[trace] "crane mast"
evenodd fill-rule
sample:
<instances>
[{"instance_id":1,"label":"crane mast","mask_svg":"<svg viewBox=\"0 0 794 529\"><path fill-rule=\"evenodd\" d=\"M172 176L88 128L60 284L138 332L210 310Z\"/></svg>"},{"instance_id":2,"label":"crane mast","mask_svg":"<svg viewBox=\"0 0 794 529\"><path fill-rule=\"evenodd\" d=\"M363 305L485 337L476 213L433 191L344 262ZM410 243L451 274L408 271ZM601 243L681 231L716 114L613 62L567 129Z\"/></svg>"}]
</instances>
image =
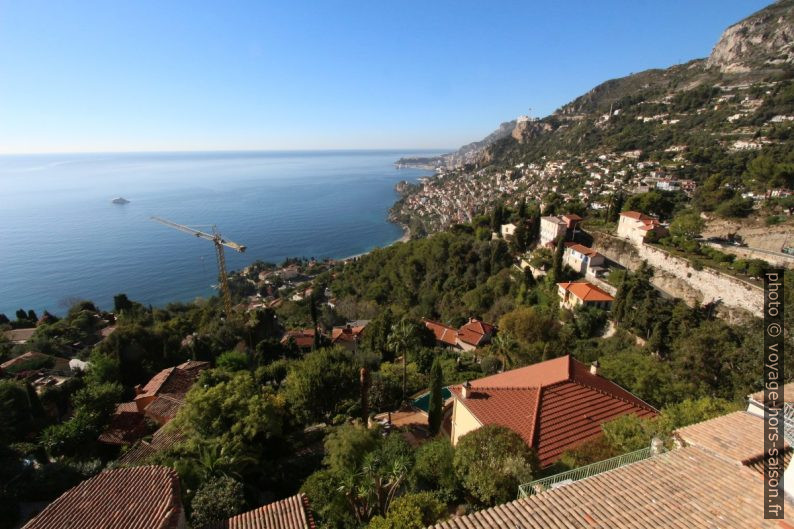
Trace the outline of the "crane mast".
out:
<instances>
[{"instance_id":1,"label":"crane mast","mask_svg":"<svg viewBox=\"0 0 794 529\"><path fill-rule=\"evenodd\" d=\"M214 225L211 233L203 232L159 217L153 216L151 219L164 225L185 233L213 242L216 252L219 275L219 283L222 297L227 317L231 317L232 313L232 303L230 290L228 284L228 278L225 259L224 247L230 248L240 253L245 252L246 246L224 239Z\"/></svg>"}]
</instances>

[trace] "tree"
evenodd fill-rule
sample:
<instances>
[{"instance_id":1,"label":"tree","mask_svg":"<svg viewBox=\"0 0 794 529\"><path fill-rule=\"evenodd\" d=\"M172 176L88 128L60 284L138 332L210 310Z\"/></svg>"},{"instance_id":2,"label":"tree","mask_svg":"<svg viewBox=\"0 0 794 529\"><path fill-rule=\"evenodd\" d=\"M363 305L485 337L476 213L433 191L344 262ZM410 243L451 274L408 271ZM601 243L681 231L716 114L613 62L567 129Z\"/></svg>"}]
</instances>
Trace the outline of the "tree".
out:
<instances>
[{"instance_id":1,"label":"tree","mask_svg":"<svg viewBox=\"0 0 794 529\"><path fill-rule=\"evenodd\" d=\"M559 237L557 241L554 255L553 260L553 277L554 281L562 281L563 260L564 246L564 237Z\"/></svg>"},{"instance_id":2,"label":"tree","mask_svg":"<svg viewBox=\"0 0 794 529\"><path fill-rule=\"evenodd\" d=\"M431 435L436 435L440 429L442 418L443 399L442 390L443 372L437 356L431 367L430 376L431 382L429 399L428 420L429 430Z\"/></svg>"},{"instance_id":3,"label":"tree","mask_svg":"<svg viewBox=\"0 0 794 529\"><path fill-rule=\"evenodd\" d=\"M515 498L517 488L520 484L531 481L538 468L537 458L534 453L515 432L502 426L487 425L468 433L461 437L455 450L454 463L456 473L465 491L475 503L486 506L491 506L506 502Z\"/></svg>"},{"instance_id":4,"label":"tree","mask_svg":"<svg viewBox=\"0 0 794 529\"><path fill-rule=\"evenodd\" d=\"M448 437L442 436L424 443L417 449L413 471L413 478L420 490L431 490L441 499L450 503L458 499L459 493L459 486L454 467L454 449Z\"/></svg>"},{"instance_id":5,"label":"tree","mask_svg":"<svg viewBox=\"0 0 794 529\"><path fill-rule=\"evenodd\" d=\"M404 318L401 321L393 325L391 333L388 338L388 347L397 354L399 353L402 357L403 374L402 391L402 403L406 402L407 396L406 390L407 376L407 358L408 350L412 347L416 347L418 343L413 325L408 319Z\"/></svg>"},{"instance_id":6,"label":"tree","mask_svg":"<svg viewBox=\"0 0 794 529\"><path fill-rule=\"evenodd\" d=\"M224 520L242 512L245 506L244 488L242 483L229 477L224 476L210 480L201 486L197 491L191 502L191 522L194 527L201 527L216 521Z\"/></svg>"},{"instance_id":7,"label":"tree","mask_svg":"<svg viewBox=\"0 0 794 529\"><path fill-rule=\"evenodd\" d=\"M348 469L360 466L366 454L374 450L378 445L378 436L376 430L369 429L359 425L345 424L334 429L326 438L324 443L325 453L324 463L329 470L336 474L345 473Z\"/></svg>"},{"instance_id":8,"label":"tree","mask_svg":"<svg viewBox=\"0 0 794 529\"><path fill-rule=\"evenodd\" d=\"M204 371L198 381L187 394L184 404L172 422L194 448L194 456L198 458L202 453L197 447L204 443L217 443L224 452L224 456L230 458L246 455L259 460L272 441L280 438L283 428L285 405L282 397L269 388L260 386L249 371L226 372L219 370Z\"/></svg>"},{"instance_id":9,"label":"tree","mask_svg":"<svg viewBox=\"0 0 794 529\"><path fill-rule=\"evenodd\" d=\"M675 236L680 236L689 239L693 239L699 236L705 225L699 214L693 211L689 211L678 214L673 220L670 226L670 233Z\"/></svg>"},{"instance_id":10,"label":"tree","mask_svg":"<svg viewBox=\"0 0 794 529\"><path fill-rule=\"evenodd\" d=\"M0 445L7 445L20 439L29 432L33 424L32 406L25 386L17 382L9 380L0 380Z\"/></svg>"},{"instance_id":11,"label":"tree","mask_svg":"<svg viewBox=\"0 0 794 529\"><path fill-rule=\"evenodd\" d=\"M114 311L117 313L122 313L131 309L132 309L133 305L125 293L121 293L114 296L113 300L114 304Z\"/></svg>"},{"instance_id":12,"label":"tree","mask_svg":"<svg viewBox=\"0 0 794 529\"><path fill-rule=\"evenodd\" d=\"M297 419L306 424L321 422L329 423L337 414L349 414L351 409L358 401L358 383L359 375L357 367L353 363L351 353L341 348L330 348L312 352L293 364L284 382L282 392L291 411Z\"/></svg>"},{"instance_id":13,"label":"tree","mask_svg":"<svg viewBox=\"0 0 794 529\"><path fill-rule=\"evenodd\" d=\"M446 506L430 492L409 492L395 499L391 504L385 517L381 516L375 516L368 525L368 529L422 529L431 525L442 518L446 511Z\"/></svg>"},{"instance_id":14,"label":"tree","mask_svg":"<svg viewBox=\"0 0 794 529\"><path fill-rule=\"evenodd\" d=\"M217 367L230 372L246 370L248 367L248 355L240 351L228 351L217 357L216 363Z\"/></svg>"}]
</instances>

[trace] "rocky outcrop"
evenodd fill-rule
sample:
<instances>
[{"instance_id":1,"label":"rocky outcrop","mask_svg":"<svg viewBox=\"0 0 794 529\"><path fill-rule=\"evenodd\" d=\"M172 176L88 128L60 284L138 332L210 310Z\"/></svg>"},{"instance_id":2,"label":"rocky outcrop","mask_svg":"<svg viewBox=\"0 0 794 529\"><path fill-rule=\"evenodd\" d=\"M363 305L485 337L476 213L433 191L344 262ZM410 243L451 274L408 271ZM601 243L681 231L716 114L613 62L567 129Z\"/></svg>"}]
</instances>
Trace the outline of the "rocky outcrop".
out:
<instances>
[{"instance_id":1,"label":"rocky outcrop","mask_svg":"<svg viewBox=\"0 0 794 529\"><path fill-rule=\"evenodd\" d=\"M760 69L779 67L794 63L794 0L783 0L777 2L732 26L725 31L707 61L707 68L717 68L724 73L740 73Z\"/></svg>"},{"instance_id":2,"label":"rocky outcrop","mask_svg":"<svg viewBox=\"0 0 794 529\"><path fill-rule=\"evenodd\" d=\"M511 133L512 138L521 143L526 143L543 133L553 130L549 124L538 120L523 119L516 122L516 124Z\"/></svg>"}]
</instances>

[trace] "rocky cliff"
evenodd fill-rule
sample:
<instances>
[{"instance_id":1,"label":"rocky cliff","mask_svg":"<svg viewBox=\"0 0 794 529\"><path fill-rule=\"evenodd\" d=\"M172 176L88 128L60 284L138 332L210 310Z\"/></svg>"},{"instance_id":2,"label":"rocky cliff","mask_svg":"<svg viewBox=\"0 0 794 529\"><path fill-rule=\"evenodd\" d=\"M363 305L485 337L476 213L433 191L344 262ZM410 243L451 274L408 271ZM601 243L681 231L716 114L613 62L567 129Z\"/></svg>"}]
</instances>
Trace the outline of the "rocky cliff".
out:
<instances>
[{"instance_id":1,"label":"rocky cliff","mask_svg":"<svg viewBox=\"0 0 794 529\"><path fill-rule=\"evenodd\" d=\"M794 63L794 4L794 0L781 0L726 29L707 61L707 68L717 68L724 73L742 73L770 67L777 68Z\"/></svg>"}]
</instances>

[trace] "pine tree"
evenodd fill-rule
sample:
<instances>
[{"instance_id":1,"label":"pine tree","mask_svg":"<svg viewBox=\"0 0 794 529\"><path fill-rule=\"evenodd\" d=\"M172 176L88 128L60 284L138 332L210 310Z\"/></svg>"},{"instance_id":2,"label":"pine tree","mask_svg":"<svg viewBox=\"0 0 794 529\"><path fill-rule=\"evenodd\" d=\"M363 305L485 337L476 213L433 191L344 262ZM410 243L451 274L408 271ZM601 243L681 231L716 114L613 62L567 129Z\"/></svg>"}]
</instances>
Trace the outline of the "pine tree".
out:
<instances>
[{"instance_id":1,"label":"pine tree","mask_svg":"<svg viewBox=\"0 0 794 529\"><path fill-rule=\"evenodd\" d=\"M558 239L553 261L553 272L555 281L561 281L562 277L562 260L564 248L564 237L557 238Z\"/></svg>"},{"instance_id":2,"label":"pine tree","mask_svg":"<svg viewBox=\"0 0 794 529\"><path fill-rule=\"evenodd\" d=\"M428 423L431 436L435 435L439 432L442 420L443 397L442 395L443 373L438 357L436 357L433 362L430 372L430 378L431 382L430 389L428 415Z\"/></svg>"}]
</instances>

